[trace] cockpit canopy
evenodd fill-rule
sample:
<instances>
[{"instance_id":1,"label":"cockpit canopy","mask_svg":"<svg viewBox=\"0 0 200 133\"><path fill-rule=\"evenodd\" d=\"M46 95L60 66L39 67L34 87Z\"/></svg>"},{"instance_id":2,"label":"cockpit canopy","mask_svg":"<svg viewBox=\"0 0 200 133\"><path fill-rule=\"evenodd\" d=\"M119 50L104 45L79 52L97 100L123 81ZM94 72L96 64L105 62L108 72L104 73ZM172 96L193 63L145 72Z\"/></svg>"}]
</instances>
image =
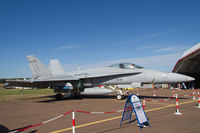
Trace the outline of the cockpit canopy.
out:
<instances>
[{"instance_id":1,"label":"cockpit canopy","mask_svg":"<svg viewBox=\"0 0 200 133\"><path fill-rule=\"evenodd\" d=\"M120 64L116 64L109 66L112 67L124 69L132 69L137 68L138 69L142 69L144 68L140 66L135 64L127 63L118 63Z\"/></svg>"}]
</instances>

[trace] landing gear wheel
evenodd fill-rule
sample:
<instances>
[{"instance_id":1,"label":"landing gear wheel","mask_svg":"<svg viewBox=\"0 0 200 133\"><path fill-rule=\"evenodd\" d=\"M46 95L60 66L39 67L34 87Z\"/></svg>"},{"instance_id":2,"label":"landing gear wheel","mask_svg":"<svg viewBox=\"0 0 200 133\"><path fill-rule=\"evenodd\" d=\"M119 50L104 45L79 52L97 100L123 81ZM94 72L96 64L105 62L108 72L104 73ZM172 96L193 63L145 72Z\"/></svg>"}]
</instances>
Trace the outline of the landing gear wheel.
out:
<instances>
[{"instance_id":1,"label":"landing gear wheel","mask_svg":"<svg viewBox=\"0 0 200 133\"><path fill-rule=\"evenodd\" d=\"M60 100L64 97L63 96L61 93L57 93L55 97L56 97L56 100Z\"/></svg>"},{"instance_id":2,"label":"landing gear wheel","mask_svg":"<svg viewBox=\"0 0 200 133\"><path fill-rule=\"evenodd\" d=\"M74 94L74 98L80 98L80 94Z\"/></svg>"},{"instance_id":3,"label":"landing gear wheel","mask_svg":"<svg viewBox=\"0 0 200 133\"><path fill-rule=\"evenodd\" d=\"M77 89L75 89L74 99L75 98L80 98L80 91L78 87Z\"/></svg>"},{"instance_id":4,"label":"landing gear wheel","mask_svg":"<svg viewBox=\"0 0 200 133\"><path fill-rule=\"evenodd\" d=\"M116 96L117 100L122 100L123 98L123 96L119 94Z\"/></svg>"}]
</instances>

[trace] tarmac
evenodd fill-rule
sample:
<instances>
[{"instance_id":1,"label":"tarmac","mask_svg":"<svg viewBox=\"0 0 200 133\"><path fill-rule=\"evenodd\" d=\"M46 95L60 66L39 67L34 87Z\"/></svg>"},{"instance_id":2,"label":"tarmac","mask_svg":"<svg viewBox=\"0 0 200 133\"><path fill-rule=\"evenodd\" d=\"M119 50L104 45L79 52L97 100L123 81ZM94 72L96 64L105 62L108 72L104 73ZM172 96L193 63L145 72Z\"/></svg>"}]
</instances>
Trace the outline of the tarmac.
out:
<instances>
[{"instance_id":1,"label":"tarmac","mask_svg":"<svg viewBox=\"0 0 200 133\"><path fill-rule=\"evenodd\" d=\"M72 110L78 110L92 112L109 112L114 111L123 110L126 100L116 100L115 95L106 95L104 96L82 96L78 99L74 99L66 98L60 101L56 101L53 96L49 96L37 97L28 99L11 101L4 102L0 102L0 125L5 127L9 129L14 129L31 125L36 125L49 119L54 118ZM183 96L179 97L179 110L183 114L179 116L174 114L176 111L176 102L175 98L168 100L172 95L172 90L156 89L156 97L153 96L153 89L139 89L139 97L142 101L145 97L145 99L154 100L154 102L146 101L145 111L150 123L151 128L147 127L142 129L142 133L199 133L200 119L200 109L197 108L198 104L198 99L193 100L191 96ZM141 132L139 127L137 125L137 121L134 112L131 122L125 121L121 127L120 126L121 117L123 112L110 113L106 114L96 114L82 113L76 112L75 116L76 128L76 133L110 133L135 132L137 133ZM39 126L33 127L22 132L27 133L72 133L72 114L70 113L64 116L59 118L55 120ZM188 94L192 94L192 90L175 90L175 93L187 95ZM155 100L163 100L166 99L166 101L160 102L155 102ZM136 90L131 90L131 94L136 94Z\"/></svg>"}]
</instances>

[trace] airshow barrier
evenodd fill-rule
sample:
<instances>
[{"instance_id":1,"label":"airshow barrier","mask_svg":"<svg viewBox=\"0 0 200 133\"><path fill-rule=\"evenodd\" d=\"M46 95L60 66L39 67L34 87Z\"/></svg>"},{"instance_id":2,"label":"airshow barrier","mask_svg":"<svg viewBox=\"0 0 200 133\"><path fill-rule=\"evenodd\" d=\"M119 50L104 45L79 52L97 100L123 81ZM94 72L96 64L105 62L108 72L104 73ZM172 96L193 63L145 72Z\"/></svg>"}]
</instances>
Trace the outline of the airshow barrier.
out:
<instances>
[{"instance_id":1,"label":"airshow barrier","mask_svg":"<svg viewBox=\"0 0 200 133\"><path fill-rule=\"evenodd\" d=\"M146 104L145 102L147 101L152 102L165 102L174 98L175 96L176 100L176 112L173 114L177 115L181 115L181 113L179 111L178 100L178 96L193 96L193 100L195 96L195 92L193 90L193 94L188 95L184 95L180 94L181 95L176 94L175 95L173 91L173 96L167 99L156 100L148 99L144 98L142 103L139 101L138 101L134 103L138 103L134 105L132 102L132 106L130 106L126 107L127 103L126 101L125 108L123 110L119 110L103 112L84 111L80 110L71 110L65 113L54 117L47 120L34 125L30 125L25 127L12 130L11 130L7 133L15 133L22 132L31 128L37 127L51 122L67 115L71 113L72 113L72 129L73 133L75 133L75 113L79 113L96 114L107 114L118 113L123 112L121 123L122 123L123 119L125 113L129 111L132 115L133 110L135 111L136 118L137 118L140 129L143 128L139 125L141 125L139 118L140 117L137 112L136 110L140 108L139 112L144 112ZM199 89L197 93L198 95L198 104L197 108L200 108L200 98ZM147 119L147 118L146 119L143 117L142 120L143 118L142 122L145 119L145 122L149 123ZM126 117L128 118L124 120L127 120L129 118L130 120L131 116L129 112L129 117ZM131 95L127 98L127 102L128 100L128 99ZM142 108L139 107L141 104ZM142 115L144 116L146 117L146 116L147 115ZM135 94L134 96L136 96Z\"/></svg>"},{"instance_id":2,"label":"airshow barrier","mask_svg":"<svg viewBox=\"0 0 200 133\"><path fill-rule=\"evenodd\" d=\"M48 123L58 119L71 113L72 113L72 121L73 131L75 128L75 112L81 113L94 114L107 114L116 113L123 112L124 110L120 110L105 112L91 112L87 111L75 110L71 110L63 114L57 116L50 119L37 124L28 126L23 128L16 129L8 132L9 133L16 133L24 131L34 127L37 127ZM133 109L134 108L130 108L126 109L125 111Z\"/></svg>"},{"instance_id":3,"label":"airshow barrier","mask_svg":"<svg viewBox=\"0 0 200 133\"><path fill-rule=\"evenodd\" d=\"M198 90L198 103L199 103L197 107L198 108L200 108L200 95Z\"/></svg>"}]
</instances>

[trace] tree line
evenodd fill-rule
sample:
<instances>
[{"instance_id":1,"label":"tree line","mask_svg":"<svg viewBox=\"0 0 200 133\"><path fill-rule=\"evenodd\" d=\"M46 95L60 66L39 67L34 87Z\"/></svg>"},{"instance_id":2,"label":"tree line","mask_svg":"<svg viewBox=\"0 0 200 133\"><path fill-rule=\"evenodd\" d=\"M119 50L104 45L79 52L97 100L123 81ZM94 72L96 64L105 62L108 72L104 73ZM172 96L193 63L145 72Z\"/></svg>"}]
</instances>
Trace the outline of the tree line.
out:
<instances>
[{"instance_id":1,"label":"tree line","mask_svg":"<svg viewBox=\"0 0 200 133\"><path fill-rule=\"evenodd\" d=\"M8 79L0 79L0 83L4 83L2 84L6 83L6 80L23 80L23 78L10 78Z\"/></svg>"}]
</instances>

